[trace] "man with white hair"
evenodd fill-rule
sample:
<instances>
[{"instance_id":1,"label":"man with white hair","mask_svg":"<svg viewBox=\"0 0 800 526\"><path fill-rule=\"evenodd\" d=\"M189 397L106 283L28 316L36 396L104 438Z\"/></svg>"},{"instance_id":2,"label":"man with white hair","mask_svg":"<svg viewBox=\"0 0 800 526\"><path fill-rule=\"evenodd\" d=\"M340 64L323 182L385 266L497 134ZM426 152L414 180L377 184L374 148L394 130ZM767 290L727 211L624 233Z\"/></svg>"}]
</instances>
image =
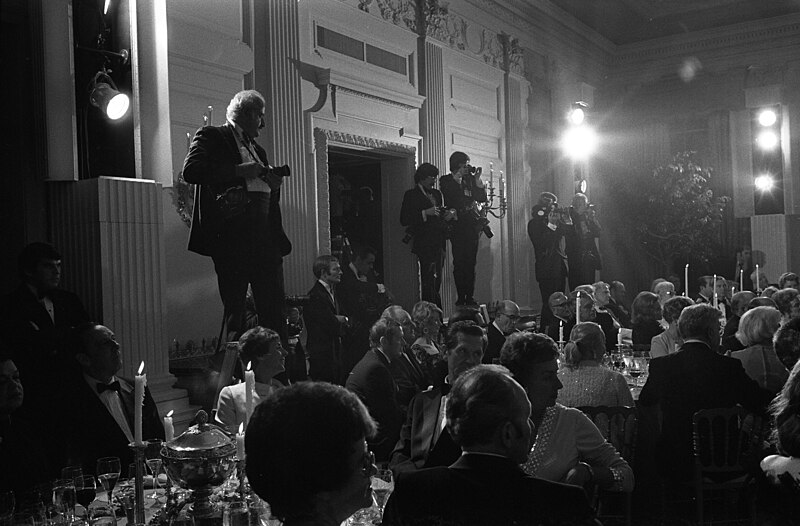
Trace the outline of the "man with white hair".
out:
<instances>
[{"instance_id":1,"label":"man with white hair","mask_svg":"<svg viewBox=\"0 0 800 526\"><path fill-rule=\"evenodd\" d=\"M196 185L192 223L188 246L189 250L213 259L220 294L224 307L227 340L237 339L244 331L244 315L248 284L252 289L259 325L275 330L282 338L286 338L284 307L285 295L283 281L282 258L291 252L291 244L282 227L280 200L282 179L289 169L276 169L270 166L265 150L254 141L264 127L264 97L255 90L245 90L234 95L227 109L225 125L219 126L204 126L196 132L183 165L183 178Z\"/></svg>"}]
</instances>

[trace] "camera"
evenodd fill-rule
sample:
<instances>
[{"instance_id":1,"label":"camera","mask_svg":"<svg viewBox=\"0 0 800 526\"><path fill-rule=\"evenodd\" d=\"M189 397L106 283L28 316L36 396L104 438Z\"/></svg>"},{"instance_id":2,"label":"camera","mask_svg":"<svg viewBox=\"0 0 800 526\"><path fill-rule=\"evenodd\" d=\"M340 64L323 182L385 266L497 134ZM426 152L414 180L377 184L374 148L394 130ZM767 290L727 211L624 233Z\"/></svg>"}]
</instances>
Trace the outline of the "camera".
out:
<instances>
[{"instance_id":1,"label":"camera","mask_svg":"<svg viewBox=\"0 0 800 526\"><path fill-rule=\"evenodd\" d=\"M404 244L408 244L413 240L414 236L414 234L410 227L406 229L405 234L403 238L401 240Z\"/></svg>"},{"instance_id":2,"label":"camera","mask_svg":"<svg viewBox=\"0 0 800 526\"><path fill-rule=\"evenodd\" d=\"M481 230L487 238L491 239L494 235L493 231L489 225L489 219L485 217L481 217L478 222Z\"/></svg>"},{"instance_id":3,"label":"camera","mask_svg":"<svg viewBox=\"0 0 800 526\"><path fill-rule=\"evenodd\" d=\"M278 167L271 166L267 166L267 171L265 175L275 175L279 177L288 177L292 174L290 168L287 164L282 166L276 166Z\"/></svg>"},{"instance_id":4,"label":"camera","mask_svg":"<svg viewBox=\"0 0 800 526\"><path fill-rule=\"evenodd\" d=\"M482 172L482 167L477 167L469 165L468 166L468 173L474 176L479 176Z\"/></svg>"}]
</instances>

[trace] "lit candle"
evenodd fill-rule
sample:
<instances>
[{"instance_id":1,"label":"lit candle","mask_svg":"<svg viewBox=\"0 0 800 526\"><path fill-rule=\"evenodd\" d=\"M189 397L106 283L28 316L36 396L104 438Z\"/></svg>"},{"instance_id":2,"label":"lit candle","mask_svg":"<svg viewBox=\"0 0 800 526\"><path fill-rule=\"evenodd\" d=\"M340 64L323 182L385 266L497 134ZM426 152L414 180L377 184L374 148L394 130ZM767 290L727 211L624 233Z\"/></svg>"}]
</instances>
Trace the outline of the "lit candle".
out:
<instances>
[{"instance_id":1,"label":"lit candle","mask_svg":"<svg viewBox=\"0 0 800 526\"><path fill-rule=\"evenodd\" d=\"M736 292L736 286L734 285L732 285L731 290L731 295L734 295Z\"/></svg>"},{"instance_id":2,"label":"lit candle","mask_svg":"<svg viewBox=\"0 0 800 526\"><path fill-rule=\"evenodd\" d=\"M236 435L236 449L239 460L244 460L245 456L245 442L244 427L244 423L241 423L239 427L238 432Z\"/></svg>"},{"instance_id":3,"label":"lit candle","mask_svg":"<svg viewBox=\"0 0 800 526\"><path fill-rule=\"evenodd\" d=\"M623 342L623 336L621 331L618 331L617 336L617 344L620 348L622 346Z\"/></svg>"},{"instance_id":4,"label":"lit candle","mask_svg":"<svg viewBox=\"0 0 800 526\"><path fill-rule=\"evenodd\" d=\"M166 441L170 441L174 439L174 429L173 420L172 416L175 410L170 410L164 418L164 422L165 434Z\"/></svg>"},{"instance_id":5,"label":"lit candle","mask_svg":"<svg viewBox=\"0 0 800 526\"><path fill-rule=\"evenodd\" d=\"M564 334L563 320L559 320L559 343L563 343L564 339Z\"/></svg>"},{"instance_id":6,"label":"lit candle","mask_svg":"<svg viewBox=\"0 0 800 526\"><path fill-rule=\"evenodd\" d=\"M689 271L689 265L688 262L685 266L684 277L684 297L688 297Z\"/></svg>"},{"instance_id":7,"label":"lit candle","mask_svg":"<svg viewBox=\"0 0 800 526\"><path fill-rule=\"evenodd\" d=\"M144 368L144 362L142 361L138 370L138 373L135 377L134 415L134 440L137 445L143 444L142 435L142 415L146 382L146 376L143 372Z\"/></svg>"},{"instance_id":8,"label":"lit candle","mask_svg":"<svg viewBox=\"0 0 800 526\"><path fill-rule=\"evenodd\" d=\"M187 148L188 151L190 149L191 141L191 134L188 132L186 132Z\"/></svg>"},{"instance_id":9,"label":"lit candle","mask_svg":"<svg viewBox=\"0 0 800 526\"><path fill-rule=\"evenodd\" d=\"M507 195L507 181L503 174L503 171L500 171L500 178L502 187L501 192L501 197L506 197Z\"/></svg>"},{"instance_id":10,"label":"lit candle","mask_svg":"<svg viewBox=\"0 0 800 526\"><path fill-rule=\"evenodd\" d=\"M209 105L207 108L209 117L209 124L212 125L213 125L213 113L214 109L213 106Z\"/></svg>"},{"instance_id":11,"label":"lit candle","mask_svg":"<svg viewBox=\"0 0 800 526\"><path fill-rule=\"evenodd\" d=\"M490 162L490 176L489 185L490 193L493 193L493 163Z\"/></svg>"},{"instance_id":12,"label":"lit candle","mask_svg":"<svg viewBox=\"0 0 800 526\"><path fill-rule=\"evenodd\" d=\"M245 422L248 422L253 410L254 397L255 379L254 372L251 370L252 362L248 362L245 374L246 393L245 391L246 399L246 413Z\"/></svg>"},{"instance_id":13,"label":"lit candle","mask_svg":"<svg viewBox=\"0 0 800 526\"><path fill-rule=\"evenodd\" d=\"M713 294L713 305L716 309L718 305L717 293L716 290L717 276L718 275L714 274L712 284L714 293Z\"/></svg>"},{"instance_id":14,"label":"lit candle","mask_svg":"<svg viewBox=\"0 0 800 526\"><path fill-rule=\"evenodd\" d=\"M759 265L757 264L755 265L756 283L756 291L759 291L760 289L760 284Z\"/></svg>"},{"instance_id":15,"label":"lit candle","mask_svg":"<svg viewBox=\"0 0 800 526\"><path fill-rule=\"evenodd\" d=\"M581 291L577 291L576 306L576 320L575 324L577 325L580 321L580 317L581 297Z\"/></svg>"},{"instance_id":16,"label":"lit candle","mask_svg":"<svg viewBox=\"0 0 800 526\"><path fill-rule=\"evenodd\" d=\"M743 291L744 291L743 280L743 268L740 268L739 272L740 274L740 290Z\"/></svg>"}]
</instances>

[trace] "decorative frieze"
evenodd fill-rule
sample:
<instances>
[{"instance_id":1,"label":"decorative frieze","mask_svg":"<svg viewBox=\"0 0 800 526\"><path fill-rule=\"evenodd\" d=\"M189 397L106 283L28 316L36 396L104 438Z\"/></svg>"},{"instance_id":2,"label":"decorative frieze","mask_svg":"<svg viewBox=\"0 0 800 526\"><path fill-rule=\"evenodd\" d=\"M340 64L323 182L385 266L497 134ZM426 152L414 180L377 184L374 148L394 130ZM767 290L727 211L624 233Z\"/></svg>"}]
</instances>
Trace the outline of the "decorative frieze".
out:
<instances>
[{"instance_id":1,"label":"decorative frieze","mask_svg":"<svg viewBox=\"0 0 800 526\"><path fill-rule=\"evenodd\" d=\"M399 26L404 27L414 32L418 32L417 25L416 0L359 0L358 8L365 12L370 13L373 7L383 19ZM436 2L426 1L427 4Z\"/></svg>"},{"instance_id":2,"label":"decorative frieze","mask_svg":"<svg viewBox=\"0 0 800 526\"><path fill-rule=\"evenodd\" d=\"M406 111L417 109L417 107L394 100L369 93L353 89L339 85L331 84L331 89L338 93L351 95L362 98L375 101L400 108Z\"/></svg>"}]
</instances>

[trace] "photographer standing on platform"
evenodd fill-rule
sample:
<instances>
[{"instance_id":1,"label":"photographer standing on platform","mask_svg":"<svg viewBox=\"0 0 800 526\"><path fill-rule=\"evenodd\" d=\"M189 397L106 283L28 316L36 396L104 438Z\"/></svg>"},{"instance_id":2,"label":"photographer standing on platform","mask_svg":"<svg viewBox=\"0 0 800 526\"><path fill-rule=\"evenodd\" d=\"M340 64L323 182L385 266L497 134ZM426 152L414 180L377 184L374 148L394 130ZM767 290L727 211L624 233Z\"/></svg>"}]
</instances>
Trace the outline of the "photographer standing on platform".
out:
<instances>
[{"instance_id":1,"label":"photographer standing on platform","mask_svg":"<svg viewBox=\"0 0 800 526\"><path fill-rule=\"evenodd\" d=\"M540 196L539 202L532 209L532 218L529 222L527 228L529 237L534 246L535 256L535 272L542 299L541 327L540 332L547 333L553 326L557 325L557 320L548 303L549 298L556 292L564 292L569 268L565 251L565 237L573 232L573 227L568 210L557 207L557 197L549 192L543 192Z\"/></svg>"},{"instance_id":2,"label":"photographer standing on platform","mask_svg":"<svg viewBox=\"0 0 800 526\"><path fill-rule=\"evenodd\" d=\"M475 269L479 237L482 232L489 237L494 236L488 225L488 220L481 212L477 204L488 201L481 175L481 168L472 167L468 156L462 152L455 152L450 156L449 163L451 173L441 178L440 186L446 208L455 210L456 216L450 237L453 259L453 273L458 296L455 306L470 305L478 305L473 296L475 280Z\"/></svg>"},{"instance_id":3,"label":"photographer standing on platform","mask_svg":"<svg viewBox=\"0 0 800 526\"><path fill-rule=\"evenodd\" d=\"M569 262L569 288L573 290L580 285L592 284L596 281L594 272L602 268L601 261L596 240L601 232L601 228L597 219L594 205L589 203L587 196L582 193L575 193L569 211L570 217L574 227L574 234L567 236L566 252Z\"/></svg>"},{"instance_id":4,"label":"photographer standing on platform","mask_svg":"<svg viewBox=\"0 0 800 526\"><path fill-rule=\"evenodd\" d=\"M238 338L242 332L247 288L251 286L260 325L275 330L285 341L284 292L282 258L291 252L291 244L283 229L280 206L280 191L283 177L290 175L288 166L274 168L270 166L264 149L254 142L264 124L264 98L255 90L246 90L235 94L226 111L227 121L223 126L205 126L196 132L183 166L183 178L196 185L192 223L188 249L201 255L210 256L213 260L224 310L226 342Z\"/></svg>"},{"instance_id":5,"label":"photographer standing on platform","mask_svg":"<svg viewBox=\"0 0 800 526\"><path fill-rule=\"evenodd\" d=\"M406 227L407 238L403 240L410 242L412 253L417 256L419 267L422 300L431 302L442 308L440 290L442 279L442 269L445 255L446 241L451 224L455 217L455 210L443 208L443 200L441 192L433 187L440 170L430 163L423 163L417 169L414 175L415 187L405 192L402 203L400 217L401 225Z\"/></svg>"}]
</instances>

